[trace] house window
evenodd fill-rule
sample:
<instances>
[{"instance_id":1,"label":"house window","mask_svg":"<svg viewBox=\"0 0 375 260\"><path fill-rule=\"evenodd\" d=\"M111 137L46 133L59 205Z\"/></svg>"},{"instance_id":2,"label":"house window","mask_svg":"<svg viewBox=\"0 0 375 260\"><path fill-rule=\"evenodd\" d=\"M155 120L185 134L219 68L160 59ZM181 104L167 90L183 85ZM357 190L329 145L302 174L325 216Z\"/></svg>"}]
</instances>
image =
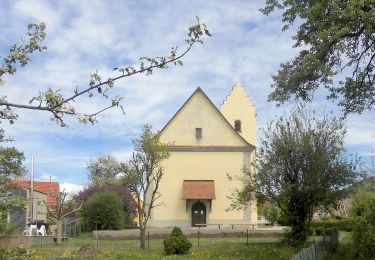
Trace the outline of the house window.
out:
<instances>
[{"instance_id":1,"label":"house window","mask_svg":"<svg viewBox=\"0 0 375 260\"><path fill-rule=\"evenodd\" d=\"M239 120L235 120L234 125L236 127L234 127L237 132L241 132L241 121Z\"/></svg>"},{"instance_id":2,"label":"house window","mask_svg":"<svg viewBox=\"0 0 375 260\"><path fill-rule=\"evenodd\" d=\"M202 137L202 128L196 128L195 131L196 139L201 139Z\"/></svg>"}]
</instances>

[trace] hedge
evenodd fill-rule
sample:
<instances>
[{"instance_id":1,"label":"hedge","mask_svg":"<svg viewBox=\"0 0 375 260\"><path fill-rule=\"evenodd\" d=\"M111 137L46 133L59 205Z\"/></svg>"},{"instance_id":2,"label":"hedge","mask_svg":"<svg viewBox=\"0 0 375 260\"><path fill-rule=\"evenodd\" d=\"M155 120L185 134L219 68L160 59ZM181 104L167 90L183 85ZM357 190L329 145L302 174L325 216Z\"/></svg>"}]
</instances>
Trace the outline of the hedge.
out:
<instances>
[{"instance_id":1,"label":"hedge","mask_svg":"<svg viewBox=\"0 0 375 260\"><path fill-rule=\"evenodd\" d=\"M337 220L319 221L312 221L309 226L316 230L319 227L323 228L324 230L329 229L335 229L342 231L352 231L352 224L350 220L349 219L345 219L341 220Z\"/></svg>"}]
</instances>

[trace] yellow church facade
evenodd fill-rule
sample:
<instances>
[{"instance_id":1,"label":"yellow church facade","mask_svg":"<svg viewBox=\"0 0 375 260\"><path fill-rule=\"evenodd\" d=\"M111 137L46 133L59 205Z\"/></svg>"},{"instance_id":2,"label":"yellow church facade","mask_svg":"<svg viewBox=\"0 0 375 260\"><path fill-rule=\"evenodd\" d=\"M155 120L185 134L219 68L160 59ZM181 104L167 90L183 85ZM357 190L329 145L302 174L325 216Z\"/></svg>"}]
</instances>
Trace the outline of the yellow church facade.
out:
<instances>
[{"instance_id":1,"label":"yellow church facade","mask_svg":"<svg viewBox=\"0 0 375 260\"><path fill-rule=\"evenodd\" d=\"M250 204L240 210L228 210L231 202L229 198L233 190L244 185L239 180L228 180L228 174L241 176L243 165L249 165L255 158L255 143L256 139L255 122L256 113L255 108L246 94L242 85L236 83L231 90L219 109L215 106L200 87L193 93L161 131L160 138L161 142L170 143L170 158L162 163L165 173L159 187L161 205L152 210L149 222L149 227L171 227L175 226L184 227L201 226L207 224L220 224L227 226L234 224L253 224L257 222L257 212L255 203Z\"/></svg>"}]
</instances>

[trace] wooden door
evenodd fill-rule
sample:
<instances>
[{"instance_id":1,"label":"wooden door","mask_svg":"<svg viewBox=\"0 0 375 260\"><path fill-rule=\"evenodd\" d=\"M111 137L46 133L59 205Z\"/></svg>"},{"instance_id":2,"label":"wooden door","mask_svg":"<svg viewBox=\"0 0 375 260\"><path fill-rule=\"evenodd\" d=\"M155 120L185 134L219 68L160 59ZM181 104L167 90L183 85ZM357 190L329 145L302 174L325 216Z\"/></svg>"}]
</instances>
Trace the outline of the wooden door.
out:
<instances>
[{"instance_id":1,"label":"wooden door","mask_svg":"<svg viewBox=\"0 0 375 260\"><path fill-rule=\"evenodd\" d=\"M201 224L206 224L206 209L205 205L201 202L196 202L192 207L192 225L193 227L197 227L200 226L196 224L198 224L203 225Z\"/></svg>"}]
</instances>

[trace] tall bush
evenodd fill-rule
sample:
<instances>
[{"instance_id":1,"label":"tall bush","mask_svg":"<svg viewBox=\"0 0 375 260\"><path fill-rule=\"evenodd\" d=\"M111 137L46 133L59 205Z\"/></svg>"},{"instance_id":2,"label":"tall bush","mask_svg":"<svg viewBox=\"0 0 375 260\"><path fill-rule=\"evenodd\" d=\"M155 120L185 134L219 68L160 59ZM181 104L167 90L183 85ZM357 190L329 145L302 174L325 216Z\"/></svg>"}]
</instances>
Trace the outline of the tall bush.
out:
<instances>
[{"instance_id":1,"label":"tall bush","mask_svg":"<svg viewBox=\"0 0 375 260\"><path fill-rule=\"evenodd\" d=\"M83 210L83 216L86 223L91 230L95 230L96 228L99 230L116 230L124 228L126 220L125 212L123 209L123 202L119 194L115 192L104 191L93 194L84 205Z\"/></svg>"},{"instance_id":2,"label":"tall bush","mask_svg":"<svg viewBox=\"0 0 375 260\"><path fill-rule=\"evenodd\" d=\"M365 193L358 196L354 201L352 211L352 222L353 234L352 232L353 247L355 251L355 255L357 259L372 259L375 255L375 193Z\"/></svg>"}]
</instances>

